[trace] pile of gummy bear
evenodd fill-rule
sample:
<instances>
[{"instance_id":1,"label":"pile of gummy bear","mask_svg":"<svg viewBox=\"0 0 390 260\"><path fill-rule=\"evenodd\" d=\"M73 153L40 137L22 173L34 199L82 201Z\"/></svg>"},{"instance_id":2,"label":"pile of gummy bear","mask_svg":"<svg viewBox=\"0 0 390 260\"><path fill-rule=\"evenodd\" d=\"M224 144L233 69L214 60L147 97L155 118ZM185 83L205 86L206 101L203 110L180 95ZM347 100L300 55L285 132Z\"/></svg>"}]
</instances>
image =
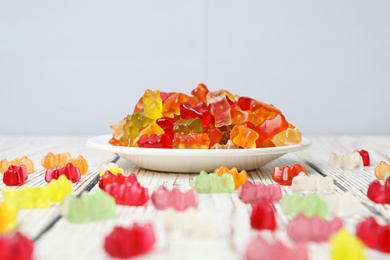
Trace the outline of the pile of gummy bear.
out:
<instances>
[{"instance_id":1,"label":"pile of gummy bear","mask_svg":"<svg viewBox=\"0 0 390 260\"><path fill-rule=\"evenodd\" d=\"M133 113L128 115L117 124L111 125L113 135L109 142L113 145L147 148L181 148L204 149L258 148L290 145L300 143L302 139L300 130L287 121L283 113L274 106L249 97L234 95L226 90L209 91L206 85L200 83L189 95L179 92L163 92L159 90L146 90L135 106Z\"/></svg>"}]
</instances>

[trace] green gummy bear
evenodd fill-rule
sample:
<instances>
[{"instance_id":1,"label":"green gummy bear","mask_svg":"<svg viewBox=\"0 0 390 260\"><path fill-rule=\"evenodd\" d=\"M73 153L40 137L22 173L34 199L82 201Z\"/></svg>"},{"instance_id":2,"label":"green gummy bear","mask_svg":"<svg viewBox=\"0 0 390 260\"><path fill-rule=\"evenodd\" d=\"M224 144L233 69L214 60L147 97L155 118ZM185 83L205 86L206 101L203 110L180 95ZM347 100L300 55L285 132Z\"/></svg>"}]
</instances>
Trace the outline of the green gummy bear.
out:
<instances>
[{"instance_id":1,"label":"green gummy bear","mask_svg":"<svg viewBox=\"0 0 390 260\"><path fill-rule=\"evenodd\" d=\"M92 221L109 219L115 217L115 206L116 206L114 198L100 189L93 193L83 192L80 197L72 195L67 196L64 201L62 205L61 211L61 215L65 217L72 222L85 222Z\"/></svg>"},{"instance_id":2,"label":"green gummy bear","mask_svg":"<svg viewBox=\"0 0 390 260\"><path fill-rule=\"evenodd\" d=\"M203 129L202 122L200 118L191 118L187 119L180 119L175 122L173 128L174 133L179 132L183 134L189 134L190 132L199 133L203 133Z\"/></svg>"},{"instance_id":3,"label":"green gummy bear","mask_svg":"<svg viewBox=\"0 0 390 260\"><path fill-rule=\"evenodd\" d=\"M311 194L306 196L302 196L298 194L294 193L295 194L289 194L283 196L280 202L280 206L282 210L285 214L289 216L294 217L300 213L302 213L308 217L318 216L322 218L326 218L328 211L327 204L319 198L317 194Z\"/></svg>"},{"instance_id":4,"label":"green gummy bear","mask_svg":"<svg viewBox=\"0 0 390 260\"><path fill-rule=\"evenodd\" d=\"M234 191L235 187L235 185L233 177L231 174L224 174L221 176L219 176L213 173L208 174L206 171L201 171L198 176L195 177L194 182L194 187L197 191L199 193L226 193Z\"/></svg>"},{"instance_id":5,"label":"green gummy bear","mask_svg":"<svg viewBox=\"0 0 390 260\"><path fill-rule=\"evenodd\" d=\"M386 179L390 176L390 171L387 171L385 174L383 179L384 183L386 183Z\"/></svg>"}]
</instances>

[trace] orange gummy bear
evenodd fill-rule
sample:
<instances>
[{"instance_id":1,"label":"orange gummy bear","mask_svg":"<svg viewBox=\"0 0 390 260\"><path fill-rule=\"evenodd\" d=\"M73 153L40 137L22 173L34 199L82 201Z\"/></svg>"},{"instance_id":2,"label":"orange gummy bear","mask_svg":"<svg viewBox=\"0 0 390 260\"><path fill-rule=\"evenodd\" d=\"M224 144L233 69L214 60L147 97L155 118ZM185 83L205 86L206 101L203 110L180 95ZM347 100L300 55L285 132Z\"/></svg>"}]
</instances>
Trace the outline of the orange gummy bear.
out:
<instances>
[{"instance_id":1,"label":"orange gummy bear","mask_svg":"<svg viewBox=\"0 0 390 260\"><path fill-rule=\"evenodd\" d=\"M16 166L25 165L27 170L27 173L30 174L34 171L34 164L32 160L27 157L29 156L24 156L21 158L16 158L10 161L8 161L5 159L0 160L0 173L2 173L4 172L12 165Z\"/></svg>"},{"instance_id":2,"label":"orange gummy bear","mask_svg":"<svg viewBox=\"0 0 390 260\"><path fill-rule=\"evenodd\" d=\"M77 167L80 170L80 174L84 174L88 172L88 164L85 158L81 155L80 155L76 158L71 158L69 162L73 164L73 166Z\"/></svg>"},{"instance_id":3,"label":"orange gummy bear","mask_svg":"<svg viewBox=\"0 0 390 260\"><path fill-rule=\"evenodd\" d=\"M237 146L244 148L256 148L256 141L259 137L259 134L254 130L244 125L235 125L232 130L230 134L230 138L236 146Z\"/></svg>"},{"instance_id":4,"label":"orange gummy bear","mask_svg":"<svg viewBox=\"0 0 390 260\"><path fill-rule=\"evenodd\" d=\"M41 163L44 168L49 169L49 168L53 169L59 166L62 167L63 167L70 161L71 157L70 153L69 152L63 153L53 154L52 152L48 152L48 154L42 158L42 159Z\"/></svg>"},{"instance_id":5,"label":"orange gummy bear","mask_svg":"<svg viewBox=\"0 0 390 260\"><path fill-rule=\"evenodd\" d=\"M374 174L378 180L383 180L384 178L384 176L387 171L390 171L390 165L383 161L382 161L375 167Z\"/></svg>"},{"instance_id":6,"label":"orange gummy bear","mask_svg":"<svg viewBox=\"0 0 390 260\"><path fill-rule=\"evenodd\" d=\"M224 174L228 174L232 175L234 180L235 186L235 190L237 190L239 186L245 184L248 178L246 170L241 170L239 173L236 167L229 169L225 166L220 166L222 167L217 168L214 170L214 174L218 174L216 175L221 176Z\"/></svg>"}]
</instances>

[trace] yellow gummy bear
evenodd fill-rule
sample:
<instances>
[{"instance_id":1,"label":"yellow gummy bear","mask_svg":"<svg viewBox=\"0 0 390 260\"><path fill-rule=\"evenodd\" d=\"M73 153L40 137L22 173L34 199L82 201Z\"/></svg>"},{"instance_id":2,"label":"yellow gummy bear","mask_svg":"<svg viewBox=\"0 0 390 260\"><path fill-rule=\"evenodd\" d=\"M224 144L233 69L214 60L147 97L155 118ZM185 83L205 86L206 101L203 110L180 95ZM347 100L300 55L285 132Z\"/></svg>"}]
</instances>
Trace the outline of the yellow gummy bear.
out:
<instances>
[{"instance_id":1,"label":"yellow gummy bear","mask_svg":"<svg viewBox=\"0 0 390 260\"><path fill-rule=\"evenodd\" d=\"M288 145L299 144L302 140L302 135L299 129L294 126L291 124L289 124L289 128L277 134L272 138L272 142L277 146L284 146Z\"/></svg>"},{"instance_id":2,"label":"yellow gummy bear","mask_svg":"<svg viewBox=\"0 0 390 260\"><path fill-rule=\"evenodd\" d=\"M158 118L162 117L162 109L163 105L162 104L162 100L160 96L160 91L158 90L154 91L147 89L144 93L143 97L142 98L143 103L144 115L149 118L156 120Z\"/></svg>"},{"instance_id":3,"label":"yellow gummy bear","mask_svg":"<svg viewBox=\"0 0 390 260\"><path fill-rule=\"evenodd\" d=\"M361 260L366 259L364 252L365 247L363 243L359 238L354 235L350 234L345 228L342 228L334 234L330 239L331 249L331 260Z\"/></svg>"},{"instance_id":4,"label":"yellow gummy bear","mask_svg":"<svg viewBox=\"0 0 390 260\"><path fill-rule=\"evenodd\" d=\"M5 187L2 189L2 193L5 200L13 202L20 208L26 209L41 208L47 208L51 206L50 199L50 195L49 190L43 187L33 187L23 186L16 190L9 187Z\"/></svg>"},{"instance_id":5,"label":"yellow gummy bear","mask_svg":"<svg viewBox=\"0 0 390 260\"><path fill-rule=\"evenodd\" d=\"M17 206L13 203L8 201L0 201L0 234L3 234L8 232L12 230L16 227L17 223L16 221L18 210Z\"/></svg>"},{"instance_id":6,"label":"yellow gummy bear","mask_svg":"<svg viewBox=\"0 0 390 260\"><path fill-rule=\"evenodd\" d=\"M66 196L74 193L72 181L71 183L70 179L69 181L65 175L60 175L58 179L52 179L49 184L44 188L47 189L49 193L49 197L51 202L63 202Z\"/></svg>"}]
</instances>

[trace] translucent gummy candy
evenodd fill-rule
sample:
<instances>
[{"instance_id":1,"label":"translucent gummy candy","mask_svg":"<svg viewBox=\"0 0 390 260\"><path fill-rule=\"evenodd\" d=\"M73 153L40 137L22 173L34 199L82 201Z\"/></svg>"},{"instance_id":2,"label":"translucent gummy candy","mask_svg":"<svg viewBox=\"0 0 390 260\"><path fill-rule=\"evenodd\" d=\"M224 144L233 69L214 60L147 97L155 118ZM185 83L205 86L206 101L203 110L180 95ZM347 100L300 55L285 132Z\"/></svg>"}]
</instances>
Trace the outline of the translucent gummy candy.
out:
<instances>
[{"instance_id":1,"label":"translucent gummy candy","mask_svg":"<svg viewBox=\"0 0 390 260\"><path fill-rule=\"evenodd\" d=\"M101 176L102 176L108 171L112 174L116 175L119 174L124 174L124 169L119 167L117 164L113 163L109 163L107 164L103 164L101 168L100 175Z\"/></svg>"},{"instance_id":2,"label":"translucent gummy candy","mask_svg":"<svg viewBox=\"0 0 390 260\"><path fill-rule=\"evenodd\" d=\"M153 227L150 223L142 225L135 223L132 227L128 228L118 226L114 227L112 231L105 239L104 244L104 248L107 253L112 257L119 258L128 258L138 256L146 253L152 249L154 245L156 240Z\"/></svg>"},{"instance_id":3,"label":"translucent gummy candy","mask_svg":"<svg viewBox=\"0 0 390 260\"><path fill-rule=\"evenodd\" d=\"M3 234L8 232L12 230L16 227L17 223L17 219L18 209L16 205L12 202L8 201L0 201L0 234Z\"/></svg>"},{"instance_id":4,"label":"translucent gummy candy","mask_svg":"<svg viewBox=\"0 0 390 260\"><path fill-rule=\"evenodd\" d=\"M359 199L349 192L345 192L343 193L338 193L326 195L321 195L320 198L326 203L328 210L329 214L333 216L344 217L354 216L355 215L359 215L362 209L362 206Z\"/></svg>"},{"instance_id":5,"label":"translucent gummy candy","mask_svg":"<svg viewBox=\"0 0 390 260\"><path fill-rule=\"evenodd\" d=\"M390 165L383 161L382 161L375 167L374 171L374 175L375 175L377 179L382 180L383 180L386 172L389 171L390 171Z\"/></svg>"},{"instance_id":6,"label":"translucent gummy candy","mask_svg":"<svg viewBox=\"0 0 390 260\"><path fill-rule=\"evenodd\" d=\"M30 174L34 171L34 164L32 160L27 157L29 156L24 156L21 158L16 158L10 161L8 161L5 159L0 160L0 173L3 173L12 165L16 166L25 165L27 170L27 173Z\"/></svg>"},{"instance_id":7,"label":"translucent gummy candy","mask_svg":"<svg viewBox=\"0 0 390 260\"><path fill-rule=\"evenodd\" d=\"M330 153L329 163L328 163L330 167L334 168L351 170L354 169L362 169L363 167L363 161L362 156L357 152L353 152L355 153L346 153L339 155L335 153Z\"/></svg>"},{"instance_id":8,"label":"translucent gummy candy","mask_svg":"<svg viewBox=\"0 0 390 260\"><path fill-rule=\"evenodd\" d=\"M136 181L132 183L128 182L122 184L116 183L111 183L106 185L104 191L110 195L115 199L116 204L120 205L137 206L142 206L146 204L149 199L148 189L142 186ZM120 175L115 175L118 176Z\"/></svg>"},{"instance_id":9,"label":"translucent gummy candy","mask_svg":"<svg viewBox=\"0 0 390 260\"><path fill-rule=\"evenodd\" d=\"M375 180L373 181L369 184L367 192L367 197L372 201L376 203L386 204L390 204L390 179L388 178L387 178L383 186L380 182L381 181Z\"/></svg>"},{"instance_id":10,"label":"translucent gummy candy","mask_svg":"<svg viewBox=\"0 0 390 260\"><path fill-rule=\"evenodd\" d=\"M278 202L282 197L282 190L280 185L278 184L271 184L267 185L260 183L253 183L249 181L239 187L237 192L239 199L245 203L255 203L260 200L264 199L270 203Z\"/></svg>"},{"instance_id":11,"label":"translucent gummy candy","mask_svg":"<svg viewBox=\"0 0 390 260\"><path fill-rule=\"evenodd\" d=\"M178 189L169 190L164 186L160 186L157 190L153 192L151 196L151 200L153 204L157 209L162 210L169 208L172 208L178 211L183 211L190 207L198 207L198 196L196 190L192 189L188 190L187 192L183 192Z\"/></svg>"},{"instance_id":12,"label":"translucent gummy candy","mask_svg":"<svg viewBox=\"0 0 390 260\"><path fill-rule=\"evenodd\" d=\"M207 208L195 208L191 207L184 211L176 211L169 209L165 211L165 218L164 225L166 230L170 232L174 232L185 236L214 237L219 236L224 233L227 229L228 223L222 219L219 214L215 211L211 209Z\"/></svg>"},{"instance_id":13,"label":"translucent gummy candy","mask_svg":"<svg viewBox=\"0 0 390 260\"><path fill-rule=\"evenodd\" d=\"M331 236L330 240L331 248L331 260L345 260L347 259L360 260L366 259L364 253L364 245L361 240L354 235L348 232L345 228L340 228L335 234Z\"/></svg>"},{"instance_id":14,"label":"translucent gummy candy","mask_svg":"<svg viewBox=\"0 0 390 260\"><path fill-rule=\"evenodd\" d=\"M343 223L341 219L337 218L332 218L334 219L328 221L318 217L319 216L314 216L309 218L302 214L298 214L295 218L289 221L287 228L287 233L291 239L297 242L308 242L312 241L319 242L324 242L328 241L330 236L338 230L343 227Z\"/></svg>"},{"instance_id":15,"label":"translucent gummy candy","mask_svg":"<svg viewBox=\"0 0 390 260\"><path fill-rule=\"evenodd\" d=\"M34 242L29 238L23 235L19 231L12 234L5 236L0 236L0 259L5 260L32 260L33 258L34 246Z\"/></svg>"},{"instance_id":16,"label":"translucent gummy candy","mask_svg":"<svg viewBox=\"0 0 390 260\"><path fill-rule=\"evenodd\" d=\"M356 225L356 235L369 247L386 253L390 253L390 243L389 245L390 237L390 226L387 224L381 225L376 221L374 217L371 216L364 220L360 222Z\"/></svg>"},{"instance_id":17,"label":"translucent gummy candy","mask_svg":"<svg viewBox=\"0 0 390 260\"><path fill-rule=\"evenodd\" d=\"M251 227L257 230L275 230L277 226L276 223L274 210L273 205L266 200L262 199L257 202L258 203L252 204L252 210L250 218Z\"/></svg>"},{"instance_id":18,"label":"translucent gummy candy","mask_svg":"<svg viewBox=\"0 0 390 260\"><path fill-rule=\"evenodd\" d=\"M10 186L19 186L23 184L27 181L28 177L27 169L25 165L16 166L12 165L4 172L3 179L3 181L5 185Z\"/></svg>"},{"instance_id":19,"label":"translucent gummy candy","mask_svg":"<svg viewBox=\"0 0 390 260\"><path fill-rule=\"evenodd\" d=\"M2 191L3 197L7 200L11 201L16 204L20 208L24 209L43 208L47 208L51 206L50 195L49 190L43 187L33 187L23 186L20 188L15 190L8 187L3 188Z\"/></svg>"},{"instance_id":20,"label":"translucent gummy candy","mask_svg":"<svg viewBox=\"0 0 390 260\"><path fill-rule=\"evenodd\" d=\"M304 214L308 217L312 217L316 215L322 218L326 217L328 213L328 209L326 204L323 200L319 198L317 194L311 194L306 196L302 196L295 193L293 194L285 194L282 198L280 202L280 206L282 210L285 214L289 216L294 217L300 213Z\"/></svg>"},{"instance_id":21,"label":"translucent gummy candy","mask_svg":"<svg viewBox=\"0 0 390 260\"><path fill-rule=\"evenodd\" d=\"M369 166L370 164L370 159L369 152L365 150L361 149L363 150L358 150L354 151L357 152L361 155L363 162L363 166Z\"/></svg>"},{"instance_id":22,"label":"translucent gummy candy","mask_svg":"<svg viewBox=\"0 0 390 260\"><path fill-rule=\"evenodd\" d=\"M194 188L200 193L223 193L230 192L234 191L235 187L233 176L229 174L224 174L221 176L219 176L213 173L208 174L206 171L201 171L198 176L197 175L194 179Z\"/></svg>"},{"instance_id":23,"label":"translucent gummy candy","mask_svg":"<svg viewBox=\"0 0 390 260\"><path fill-rule=\"evenodd\" d=\"M70 179L69 181L65 175L60 175L58 179L52 179L49 183L45 188L49 191L50 197L50 201L53 202L63 202L63 201L67 195L70 195L74 193L72 181L71 183Z\"/></svg>"},{"instance_id":24,"label":"translucent gummy candy","mask_svg":"<svg viewBox=\"0 0 390 260\"><path fill-rule=\"evenodd\" d=\"M219 175L217 176L221 176L226 173L227 174L231 174L233 177L235 185L235 189L237 190L239 186L240 186L246 183L248 178L246 170L241 170L239 173L236 167L234 167L230 169L224 165L220 167L215 169L213 173Z\"/></svg>"},{"instance_id":25,"label":"translucent gummy candy","mask_svg":"<svg viewBox=\"0 0 390 260\"><path fill-rule=\"evenodd\" d=\"M115 202L113 198L100 189L99 189L92 193L84 192L78 197L72 195L66 197L62 205L61 211L61 215L68 219L69 221L74 222L84 222L109 219L115 217Z\"/></svg>"},{"instance_id":26,"label":"translucent gummy candy","mask_svg":"<svg viewBox=\"0 0 390 260\"><path fill-rule=\"evenodd\" d=\"M67 179L75 183L79 181L81 177L81 174L79 168L75 167L72 163L69 163L65 165L65 167L58 166L58 167L54 169L50 168L46 170L45 178L46 182L50 182L53 179L57 179L61 176L59 175L64 175L68 178Z\"/></svg>"},{"instance_id":27,"label":"translucent gummy candy","mask_svg":"<svg viewBox=\"0 0 390 260\"><path fill-rule=\"evenodd\" d=\"M71 158L71 156L69 152L55 154L51 152L48 152L47 155L44 156L41 161L42 166L47 169L51 168L52 169L59 167L63 167L67 164L68 164Z\"/></svg>"},{"instance_id":28,"label":"translucent gummy candy","mask_svg":"<svg viewBox=\"0 0 390 260\"><path fill-rule=\"evenodd\" d=\"M298 175L293 178L292 183L292 190L296 192L304 194L313 193L333 193L334 189L333 178L329 177L331 176L326 176L325 178L318 176L312 175L308 175L302 172L301 171Z\"/></svg>"},{"instance_id":29,"label":"translucent gummy candy","mask_svg":"<svg viewBox=\"0 0 390 260\"><path fill-rule=\"evenodd\" d=\"M281 185L291 186L293 178L297 176L298 174L302 172L307 175L307 172L305 168L299 164L295 164L291 166L285 165L281 168L279 167L275 167L273 171L272 176L273 181L274 181Z\"/></svg>"},{"instance_id":30,"label":"translucent gummy candy","mask_svg":"<svg viewBox=\"0 0 390 260\"><path fill-rule=\"evenodd\" d=\"M275 241L271 242L267 241L260 236L258 236L250 242L246 248L245 257L246 260L268 259L287 260L307 260L309 259L307 247L303 244L299 244L294 247L289 247L280 241Z\"/></svg>"},{"instance_id":31,"label":"translucent gummy candy","mask_svg":"<svg viewBox=\"0 0 390 260\"><path fill-rule=\"evenodd\" d=\"M120 174L114 174L110 172L112 171L106 171L104 175L100 177L99 182L99 188L105 190L105 187L109 184L127 184L125 183L131 184L135 182L138 182L137 176L135 173L131 173L131 174L127 176Z\"/></svg>"}]
</instances>

